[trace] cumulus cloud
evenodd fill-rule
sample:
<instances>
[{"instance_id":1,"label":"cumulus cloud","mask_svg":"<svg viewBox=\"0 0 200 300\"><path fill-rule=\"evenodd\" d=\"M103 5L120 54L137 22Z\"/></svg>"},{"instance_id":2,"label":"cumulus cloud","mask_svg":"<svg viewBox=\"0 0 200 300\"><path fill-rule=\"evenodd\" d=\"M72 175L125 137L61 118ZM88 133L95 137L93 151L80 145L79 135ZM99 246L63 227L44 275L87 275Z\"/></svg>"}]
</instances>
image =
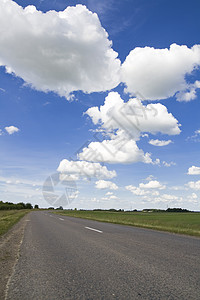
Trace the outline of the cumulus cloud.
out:
<instances>
[{"instance_id":1,"label":"cumulus cloud","mask_svg":"<svg viewBox=\"0 0 200 300\"><path fill-rule=\"evenodd\" d=\"M119 199L117 196L113 195L109 196L107 196L100 198L103 200L115 200Z\"/></svg>"},{"instance_id":2,"label":"cumulus cloud","mask_svg":"<svg viewBox=\"0 0 200 300\"><path fill-rule=\"evenodd\" d=\"M188 182L187 186L189 186L189 188L197 190L200 190L200 180L195 182L193 181Z\"/></svg>"},{"instance_id":3,"label":"cumulus cloud","mask_svg":"<svg viewBox=\"0 0 200 300\"><path fill-rule=\"evenodd\" d=\"M133 193L134 195L146 197L146 195L151 196L158 196L160 195L159 191L155 190L155 188L150 188L152 187L146 188L148 187L143 187L141 183L139 186L139 187L131 185L126 186L125 188L129 191Z\"/></svg>"},{"instance_id":4,"label":"cumulus cloud","mask_svg":"<svg viewBox=\"0 0 200 300\"><path fill-rule=\"evenodd\" d=\"M176 97L178 101L183 101L188 102L192 100L196 99L197 96L196 91L196 90L200 88L200 81L195 81L195 83L193 84L188 84L186 90L182 91L179 92Z\"/></svg>"},{"instance_id":5,"label":"cumulus cloud","mask_svg":"<svg viewBox=\"0 0 200 300\"><path fill-rule=\"evenodd\" d=\"M177 203L180 203L184 200L182 199L184 198L180 197L174 195L168 194L165 194L161 195L159 197L155 197L154 199L149 199L149 202L156 204L161 203L173 203L173 205L177 205Z\"/></svg>"},{"instance_id":6,"label":"cumulus cloud","mask_svg":"<svg viewBox=\"0 0 200 300\"><path fill-rule=\"evenodd\" d=\"M101 141L92 142L86 147L82 151L79 155L79 159L112 163L131 163L135 162L154 163L151 158L149 153L144 153L143 150L139 149L136 142L140 139L142 132L148 132L152 134L155 134L159 132L164 134L175 135L180 133L178 121L174 118L172 114L168 113L167 108L163 105L159 103L153 104L143 105L141 101L135 98L125 102L121 99L120 95L116 92L110 92L106 98L104 104L100 108L96 107L92 107L87 110L86 113L92 120L95 125L99 126L99 131L108 137Z\"/></svg>"},{"instance_id":7,"label":"cumulus cloud","mask_svg":"<svg viewBox=\"0 0 200 300\"><path fill-rule=\"evenodd\" d=\"M112 44L108 38L108 34L102 26L98 18L97 14L91 12L84 5L78 5L74 7L68 7L63 11L57 12L52 10L45 13L39 11L33 6L28 6L24 9L15 2L10 0L2 0L0 3L0 25L1 29L0 42L0 66L5 66L8 73L13 73L23 79L25 83L38 90L46 92L53 91L59 95L68 97L71 92L81 90L86 93L96 92L110 90L119 84L120 60L117 58L118 54L112 48Z\"/></svg>"},{"instance_id":8,"label":"cumulus cloud","mask_svg":"<svg viewBox=\"0 0 200 300\"><path fill-rule=\"evenodd\" d=\"M122 100L118 92L110 92L105 99L104 105L100 106L100 108L94 107L89 108L86 112L87 115L90 116L94 124L101 124L102 128L103 128L109 131L120 129L124 131L136 140L142 132L148 132L154 134L159 132L165 134L172 135L176 135L180 134L180 130L178 122L171 113L168 113L167 108L163 105L159 103L153 104L143 105L139 99L135 98L131 98L127 103Z\"/></svg>"},{"instance_id":9,"label":"cumulus cloud","mask_svg":"<svg viewBox=\"0 0 200 300\"><path fill-rule=\"evenodd\" d=\"M125 187L127 190L131 192L135 195L139 196L143 196L149 194L149 191L144 191L146 190L141 189L138 187L131 185L129 185Z\"/></svg>"},{"instance_id":10,"label":"cumulus cloud","mask_svg":"<svg viewBox=\"0 0 200 300\"><path fill-rule=\"evenodd\" d=\"M156 139L156 140L151 139L149 142L149 144L156 146L157 146L161 147L164 146L168 145L173 142L170 140L160 140Z\"/></svg>"},{"instance_id":11,"label":"cumulus cloud","mask_svg":"<svg viewBox=\"0 0 200 300\"><path fill-rule=\"evenodd\" d=\"M172 200L177 200L180 198L174 195L168 194L163 194L162 197L164 199L174 201Z\"/></svg>"},{"instance_id":12,"label":"cumulus cloud","mask_svg":"<svg viewBox=\"0 0 200 300\"><path fill-rule=\"evenodd\" d=\"M187 202L189 202L195 204L199 203L198 199L197 201L198 197L196 193L192 193L191 195L187 196Z\"/></svg>"},{"instance_id":13,"label":"cumulus cloud","mask_svg":"<svg viewBox=\"0 0 200 300\"><path fill-rule=\"evenodd\" d=\"M66 159L63 159L60 163L58 168L57 169L58 172L63 173L66 175L70 175L70 176L78 178L80 177L89 178L93 177L102 179L100 178L110 179L117 176L116 172L114 171L110 171L104 166L100 165L102 164L83 161L70 161Z\"/></svg>"},{"instance_id":14,"label":"cumulus cloud","mask_svg":"<svg viewBox=\"0 0 200 300\"><path fill-rule=\"evenodd\" d=\"M166 186L161 184L159 181L155 180L152 180L147 183L146 184L142 183L139 184L139 187L145 189L165 189L166 187Z\"/></svg>"},{"instance_id":15,"label":"cumulus cloud","mask_svg":"<svg viewBox=\"0 0 200 300\"><path fill-rule=\"evenodd\" d=\"M100 180L95 183L96 185L95 187L98 189L104 189L117 190L118 188L118 186L114 183L110 181Z\"/></svg>"},{"instance_id":16,"label":"cumulus cloud","mask_svg":"<svg viewBox=\"0 0 200 300\"><path fill-rule=\"evenodd\" d=\"M193 166L188 169L188 173L186 174L191 175L200 175L200 167Z\"/></svg>"},{"instance_id":17,"label":"cumulus cloud","mask_svg":"<svg viewBox=\"0 0 200 300\"><path fill-rule=\"evenodd\" d=\"M64 182L67 181L74 181L79 180L79 176L76 174L72 174L68 175L70 174L61 173L59 177L60 181Z\"/></svg>"},{"instance_id":18,"label":"cumulus cloud","mask_svg":"<svg viewBox=\"0 0 200 300\"><path fill-rule=\"evenodd\" d=\"M137 162L152 163L152 160L149 153L144 153L143 150L139 149L135 141L132 139L129 140L127 137L122 138L122 137L118 135L114 138L109 140L105 140L101 142L92 142L86 147L82 151L79 155L79 159L87 160L87 159L91 160L95 162L116 163L133 163Z\"/></svg>"},{"instance_id":19,"label":"cumulus cloud","mask_svg":"<svg viewBox=\"0 0 200 300\"><path fill-rule=\"evenodd\" d=\"M200 87L199 82L192 84L187 83L185 77L193 72L192 71L200 65L200 45L194 45L191 49L183 45L172 44L169 49L156 49L152 47L136 48L130 52L122 66L122 81L127 85L126 91L134 95L141 94L143 99L152 100L165 99L175 95L179 101L188 101L193 100L196 96L195 89Z\"/></svg>"},{"instance_id":20,"label":"cumulus cloud","mask_svg":"<svg viewBox=\"0 0 200 300\"><path fill-rule=\"evenodd\" d=\"M9 127L5 127L5 129L9 135L13 135L12 134L19 131L19 128L18 128L14 126L7 126Z\"/></svg>"}]
</instances>

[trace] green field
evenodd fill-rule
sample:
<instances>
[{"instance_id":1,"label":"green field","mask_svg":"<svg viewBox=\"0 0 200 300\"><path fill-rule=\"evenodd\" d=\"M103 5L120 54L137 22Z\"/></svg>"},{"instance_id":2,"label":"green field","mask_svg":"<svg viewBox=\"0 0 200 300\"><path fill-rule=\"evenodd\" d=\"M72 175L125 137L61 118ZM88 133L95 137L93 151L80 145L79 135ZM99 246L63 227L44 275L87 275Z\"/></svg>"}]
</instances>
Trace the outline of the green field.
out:
<instances>
[{"instance_id":1,"label":"green field","mask_svg":"<svg viewBox=\"0 0 200 300\"><path fill-rule=\"evenodd\" d=\"M159 212L150 212L146 213L142 212L121 212L99 211L82 211L66 210L61 211L54 211L54 213L75 217L88 219L119 224L128 225L146 228L158 230L167 231L180 234L184 234L196 236L200 236L200 213L188 213L179 212L181 213Z\"/></svg>"},{"instance_id":2,"label":"green field","mask_svg":"<svg viewBox=\"0 0 200 300\"><path fill-rule=\"evenodd\" d=\"M5 233L16 223L27 213L30 211L28 210L0 210L0 235L4 234Z\"/></svg>"}]
</instances>

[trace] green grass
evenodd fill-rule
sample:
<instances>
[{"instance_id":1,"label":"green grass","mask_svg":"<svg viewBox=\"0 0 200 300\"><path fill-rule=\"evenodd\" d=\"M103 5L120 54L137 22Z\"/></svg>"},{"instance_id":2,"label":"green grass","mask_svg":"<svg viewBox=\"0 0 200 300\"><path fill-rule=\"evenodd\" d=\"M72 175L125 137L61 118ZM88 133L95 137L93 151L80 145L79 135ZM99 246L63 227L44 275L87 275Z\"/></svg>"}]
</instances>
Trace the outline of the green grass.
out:
<instances>
[{"instance_id":1,"label":"green grass","mask_svg":"<svg viewBox=\"0 0 200 300\"><path fill-rule=\"evenodd\" d=\"M166 231L181 234L191 235L196 236L200 236L200 213L186 213L154 212L150 213L138 212L120 212L98 211L80 211L64 210L62 211L54 211L54 213L75 217L94 220L105 222L127 225L152 229Z\"/></svg>"},{"instance_id":2,"label":"green grass","mask_svg":"<svg viewBox=\"0 0 200 300\"><path fill-rule=\"evenodd\" d=\"M5 233L16 223L27 213L30 211L28 210L0 210L0 235L4 234Z\"/></svg>"}]
</instances>

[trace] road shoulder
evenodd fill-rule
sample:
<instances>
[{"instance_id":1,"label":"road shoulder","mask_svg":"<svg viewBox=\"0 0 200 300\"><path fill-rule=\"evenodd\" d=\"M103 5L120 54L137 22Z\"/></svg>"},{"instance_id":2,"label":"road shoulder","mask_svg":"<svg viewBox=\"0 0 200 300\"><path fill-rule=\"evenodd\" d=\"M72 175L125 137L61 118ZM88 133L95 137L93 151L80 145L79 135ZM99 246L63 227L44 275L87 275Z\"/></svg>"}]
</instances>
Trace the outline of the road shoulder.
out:
<instances>
[{"instance_id":1,"label":"road shoulder","mask_svg":"<svg viewBox=\"0 0 200 300\"><path fill-rule=\"evenodd\" d=\"M29 214L27 214L7 232L7 233L0 237L0 291L0 299L5 299L6 295L7 288L15 266L19 256L20 247L23 240L24 232L25 227L29 218Z\"/></svg>"}]
</instances>

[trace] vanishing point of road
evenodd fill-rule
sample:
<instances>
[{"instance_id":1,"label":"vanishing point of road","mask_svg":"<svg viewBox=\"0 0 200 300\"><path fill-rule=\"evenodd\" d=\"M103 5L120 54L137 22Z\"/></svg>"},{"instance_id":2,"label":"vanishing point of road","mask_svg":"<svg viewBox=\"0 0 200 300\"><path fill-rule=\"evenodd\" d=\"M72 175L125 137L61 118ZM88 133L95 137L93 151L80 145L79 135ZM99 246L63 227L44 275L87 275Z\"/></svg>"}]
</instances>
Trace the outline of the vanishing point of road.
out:
<instances>
[{"instance_id":1,"label":"vanishing point of road","mask_svg":"<svg viewBox=\"0 0 200 300\"><path fill-rule=\"evenodd\" d=\"M9 282L6 299L19 300L35 300L86 299L119 299L148 300L167 299L196 300L200 299L200 238L182 236L174 234L127 226L105 223L53 214L45 211L29 213L29 216L20 250L20 255Z\"/></svg>"}]
</instances>

